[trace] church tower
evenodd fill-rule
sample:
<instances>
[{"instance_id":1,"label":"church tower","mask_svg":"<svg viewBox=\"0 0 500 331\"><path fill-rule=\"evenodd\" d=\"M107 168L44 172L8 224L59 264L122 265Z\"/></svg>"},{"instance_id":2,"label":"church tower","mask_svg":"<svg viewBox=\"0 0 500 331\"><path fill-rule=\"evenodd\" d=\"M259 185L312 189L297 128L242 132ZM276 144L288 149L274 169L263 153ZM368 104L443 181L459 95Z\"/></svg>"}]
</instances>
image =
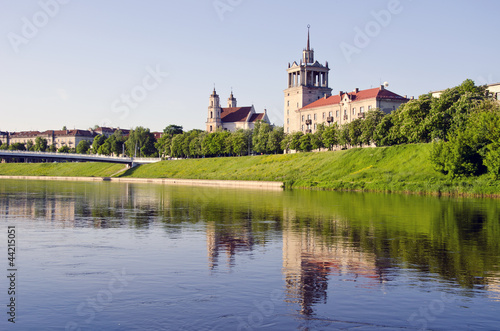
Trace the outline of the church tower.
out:
<instances>
[{"instance_id":1,"label":"church tower","mask_svg":"<svg viewBox=\"0 0 500 331\"><path fill-rule=\"evenodd\" d=\"M284 91L285 95L284 116L284 127L285 133L291 133L297 131L301 131L303 125L299 110L309 104L317 100L326 96L331 96L331 88L329 88L329 80L328 76L330 70L326 61L325 66L314 60L314 51L310 46L310 27L308 24L308 30L307 43L306 47L303 51L302 58L299 63L295 62L289 63L287 71L288 75L288 88Z\"/></svg>"},{"instance_id":2,"label":"church tower","mask_svg":"<svg viewBox=\"0 0 500 331\"><path fill-rule=\"evenodd\" d=\"M232 108L237 107L237 102L235 97L234 99L233 93L231 90L231 94L229 98L228 99L228 108Z\"/></svg>"},{"instance_id":3,"label":"church tower","mask_svg":"<svg viewBox=\"0 0 500 331\"><path fill-rule=\"evenodd\" d=\"M208 111L208 116L206 124L206 132L215 132L218 128L222 128L221 113L220 101L219 97L216 92L215 87L214 88L213 93L210 95Z\"/></svg>"}]
</instances>

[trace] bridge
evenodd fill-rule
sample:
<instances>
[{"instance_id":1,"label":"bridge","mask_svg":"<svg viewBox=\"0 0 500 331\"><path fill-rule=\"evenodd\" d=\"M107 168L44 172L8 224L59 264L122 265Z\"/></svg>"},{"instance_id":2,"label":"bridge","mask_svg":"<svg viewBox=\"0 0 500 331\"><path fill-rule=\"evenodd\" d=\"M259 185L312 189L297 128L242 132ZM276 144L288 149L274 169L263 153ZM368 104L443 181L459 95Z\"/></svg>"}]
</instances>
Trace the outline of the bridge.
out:
<instances>
[{"instance_id":1,"label":"bridge","mask_svg":"<svg viewBox=\"0 0 500 331\"><path fill-rule=\"evenodd\" d=\"M0 150L0 159L12 160L13 159L24 159L25 163L31 160L44 160L47 162L56 162L60 161L65 162L97 162L118 163L127 164L133 167L136 165L160 162L162 158L138 158L130 157L110 156L100 155L78 154L43 152L19 151Z\"/></svg>"}]
</instances>

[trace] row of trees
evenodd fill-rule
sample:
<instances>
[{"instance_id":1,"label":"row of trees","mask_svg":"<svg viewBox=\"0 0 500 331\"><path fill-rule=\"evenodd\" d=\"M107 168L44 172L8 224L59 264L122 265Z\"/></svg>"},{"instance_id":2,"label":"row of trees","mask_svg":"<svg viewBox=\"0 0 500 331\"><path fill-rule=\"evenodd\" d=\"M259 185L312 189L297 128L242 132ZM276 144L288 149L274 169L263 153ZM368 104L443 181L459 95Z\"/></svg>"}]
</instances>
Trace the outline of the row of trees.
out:
<instances>
[{"instance_id":1,"label":"row of trees","mask_svg":"<svg viewBox=\"0 0 500 331\"><path fill-rule=\"evenodd\" d=\"M277 153L282 153L281 142L284 136L283 127L273 127L266 123L262 122L257 122L253 130L245 130L241 129L234 132L224 131L220 131L209 133L199 130L193 130L186 132L172 132L165 128L165 133L158 141L155 145L161 156L183 157L228 156L239 156L248 155L252 153L264 154Z\"/></svg>"}]
</instances>

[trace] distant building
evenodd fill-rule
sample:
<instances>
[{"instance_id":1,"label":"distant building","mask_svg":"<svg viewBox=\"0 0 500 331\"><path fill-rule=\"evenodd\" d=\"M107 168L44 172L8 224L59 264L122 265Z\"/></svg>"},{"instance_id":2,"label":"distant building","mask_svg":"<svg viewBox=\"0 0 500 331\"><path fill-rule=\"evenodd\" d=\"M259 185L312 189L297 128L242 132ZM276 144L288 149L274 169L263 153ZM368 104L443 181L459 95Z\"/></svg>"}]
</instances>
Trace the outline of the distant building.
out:
<instances>
[{"instance_id":1,"label":"distant building","mask_svg":"<svg viewBox=\"0 0 500 331\"><path fill-rule=\"evenodd\" d=\"M220 106L220 99L214 88L213 92L210 97L208 111L208 115L206 125L206 132L214 132L218 130L224 130L233 132L239 129L253 129L256 122L260 120L270 124L266 109L263 113L256 113L253 105L244 107L239 107L238 108L236 98L234 98L232 91L228 101L228 105L225 109Z\"/></svg>"},{"instance_id":2,"label":"distant building","mask_svg":"<svg viewBox=\"0 0 500 331\"><path fill-rule=\"evenodd\" d=\"M352 93L342 92L333 96L329 87L329 66L327 62L323 65L314 59L314 50L310 46L310 36L308 30L307 45L303 52L300 62L289 63L287 71L288 75L288 87L284 91L284 129L286 133L292 133L298 131L305 133L314 133L318 124L328 124L334 122L341 124L348 123L355 119L364 117L365 112L377 108L388 113L398 108L402 104L410 100L388 90L384 86L366 90L355 89Z\"/></svg>"},{"instance_id":3,"label":"distant building","mask_svg":"<svg viewBox=\"0 0 500 331\"><path fill-rule=\"evenodd\" d=\"M25 144L29 141L35 143L36 138L40 137L47 140L47 145L54 145L57 149L63 146L67 146L71 148L75 148L82 140L88 141L91 145L93 141L96 134L90 131L86 130L80 130L76 129L74 130L50 130L42 132L36 131L28 131L9 133L9 144L20 143Z\"/></svg>"},{"instance_id":4,"label":"distant building","mask_svg":"<svg viewBox=\"0 0 500 331\"><path fill-rule=\"evenodd\" d=\"M500 83L496 83L494 84L486 85L486 90L487 90L490 97L499 102L500 102ZM445 90L441 90L432 92L431 91L431 95L436 98L439 98Z\"/></svg>"}]
</instances>

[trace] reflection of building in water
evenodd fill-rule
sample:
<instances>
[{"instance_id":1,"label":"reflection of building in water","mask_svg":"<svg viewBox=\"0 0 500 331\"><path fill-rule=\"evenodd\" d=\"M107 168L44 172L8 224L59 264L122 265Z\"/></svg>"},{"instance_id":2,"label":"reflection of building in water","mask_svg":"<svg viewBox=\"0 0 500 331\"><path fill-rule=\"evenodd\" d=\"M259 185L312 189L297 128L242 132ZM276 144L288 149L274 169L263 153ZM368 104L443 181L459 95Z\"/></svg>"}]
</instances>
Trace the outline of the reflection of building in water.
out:
<instances>
[{"instance_id":1,"label":"reflection of building in water","mask_svg":"<svg viewBox=\"0 0 500 331\"><path fill-rule=\"evenodd\" d=\"M234 266L234 257L236 253L244 252L253 250L254 240L251 230L246 227L237 229L236 231L232 228L222 228L216 229L215 223L208 223L206 231L207 243L207 248L209 264L209 268L213 269L219 265L219 255L221 252L225 252L228 266Z\"/></svg>"},{"instance_id":2,"label":"reflection of building in water","mask_svg":"<svg viewBox=\"0 0 500 331\"><path fill-rule=\"evenodd\" d=\"M352 243L342 238L338 239L332 244L325 244L318 235L308 228L304 229L293 229L290 221L285 220L283 230L283 271L286 284L287 302L298 303L302 314L312 316L314 304L327 301L328 275L336 275L356 281L361 279L365 280L362 286L375 286L383 281L374 254L365 253L354 247Z\"/></svg>"},{"instance_id":3,"label":"reflection of building in water","mask_svg":"<svg viewBox=\"0 0 500 331\"><path fill-rule=\"evenodd\" d=\"M76 204L74 199L38 199L30 197L21 197L17 198L0 199L0 209L2 214L11 216L12 217L22 217L28 219L62 220L67 221L74 225L75 217L75 208Z\"/></svg>"}]
</instances>

